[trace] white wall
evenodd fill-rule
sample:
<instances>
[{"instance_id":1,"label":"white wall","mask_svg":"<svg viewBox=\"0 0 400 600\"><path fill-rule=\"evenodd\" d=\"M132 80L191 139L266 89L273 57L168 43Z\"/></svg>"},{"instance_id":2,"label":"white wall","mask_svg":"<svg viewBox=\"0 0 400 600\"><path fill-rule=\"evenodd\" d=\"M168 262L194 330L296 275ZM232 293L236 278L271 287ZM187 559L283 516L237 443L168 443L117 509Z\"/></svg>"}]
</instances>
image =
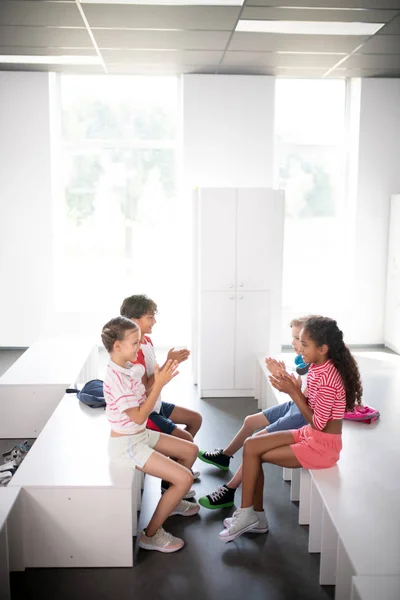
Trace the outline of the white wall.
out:
<instances>
[{"instance_id":1,"label":"white wall","mask_svg":"<svg viewBox=\"0 0 400 600\"><path fill-rule=\"evenodd\" d=\"M386 276L390 196L400 190L400 79L361 79L361 97L360 95L358 161L355 209L349 213L353 215L355 236L354 241L354 253L355 257L353 285L349 292L350 309L346 329L346 338L353 343L368 344L383 343L385 304Z\"/></svg>"},{"instance_id":2,"label":"white wall","mask_svg":"<svg viewBox=\"0 0 400 600\"><path fill-rule=\"evenodd\" d=\"M51 77L48 73L0 72L0 288L0 346L26 346L33 342L40 332L46 316L52 309L52 218L50 152L49 86Z\"/></svg>"},{"instance_id":3,"label":"white wall","mask_svg":"<svg viewBox=\"0 0 400 600\"><path fill-rule=\"evenodd\" d=\"M274 77L227 75L184 75L182 79L183 137L183 169L185 186L190 189L199 186L263 187L273 185L274 103L274 91L275 81Z\"/></svg>"}]
</instances>

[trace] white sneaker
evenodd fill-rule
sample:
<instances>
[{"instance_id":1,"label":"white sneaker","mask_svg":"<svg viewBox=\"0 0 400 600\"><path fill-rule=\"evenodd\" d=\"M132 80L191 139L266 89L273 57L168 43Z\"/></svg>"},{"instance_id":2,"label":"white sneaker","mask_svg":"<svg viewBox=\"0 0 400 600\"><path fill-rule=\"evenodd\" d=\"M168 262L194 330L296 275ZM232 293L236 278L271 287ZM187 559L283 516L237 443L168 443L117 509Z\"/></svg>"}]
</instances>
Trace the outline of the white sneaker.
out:
<instances>
[{"instance_id":1,"label":"white sneaker","mask_svg":"<svg viewBox=\"0 0 400 600\"><path fill-rule=\"evenodd\" d=\"M200 473L199 471L195 471L192 469L191 468L191 472L193 476L193 477L194 480L198 480L200 477Z\"/></svg>"},{"instance_id":2,"label":"white sneaker","mask_svg":"<svg viewBox=\"0 0 400 600\"><path fill-rule=\"evenodd\" d=\"M158 551L164 553L172 553L177 551L181 549L184 545L184 541L181 539L173 536L162 528L157 530L154 536L148 537L143 530L139 540L139 546L144 549L149 550L153 550Z\"/></svg>"},{"instance_id":3,"label":"white sneaker","mask_svg":"<svg viewBox=\"0 0 400 600\"><path fill-rule=\"evenodd\" d=\"M244 533L253 529L260 523L257 515L252 507L243 509L239 508L233 513L231 525L219 533L219 539L225 543L232 541Z\"/></svg>"},{"instance_id":4,"label":"white sneaker","mask_svg":"<svg viewBox=\"0 0 400 600\"><path fill-rule=\"evenodd\" d=\"M177 515L188 516L186 517L192 516L198 513L200 509L200 507L197 503L189 502L185 500L181 500L181 501L177 506L171 513L170 516Z\"/></svg>"},{"instance_id":5,"label":"white sneaker","mask_svg":"<svg viewBox=\"0 0 400 600\"><path fill-rule=\"evenodd\" d=\"M252 529L251 528L251 533L265 533L269 530L269 525L266 517L264 511L255 511L255 513L258 517L259 521L258 525ZM232 517L230 518L226 518L223 523L225 528L229 528L232 524Z\"/></svg>"}]
</instances>

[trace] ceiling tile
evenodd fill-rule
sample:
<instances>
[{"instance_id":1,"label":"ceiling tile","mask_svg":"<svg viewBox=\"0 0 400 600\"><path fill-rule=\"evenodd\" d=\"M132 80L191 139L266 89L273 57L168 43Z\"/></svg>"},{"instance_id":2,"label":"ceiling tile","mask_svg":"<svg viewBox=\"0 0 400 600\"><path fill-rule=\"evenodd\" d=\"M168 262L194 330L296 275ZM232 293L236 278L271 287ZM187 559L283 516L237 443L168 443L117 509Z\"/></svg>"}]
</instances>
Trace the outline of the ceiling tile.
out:
<instances>
[{"instance_id":1,"label":"ceiling tile","mask_svg":"<svg viewBox=\"0 0 400 600\"><path fill-rule=\"evenodd\" d=\"M212 74L216 73L216 66L208 66L200 67L196 65L178 65L180 66L164 65L161 66L157 65L136 65L129 63L122 63L111 64L107 64L107 69L109 74L129 74L152 75L173 75L199 73L205 73Z\"/></svg>"},{"instance_id":2,"label":"ceiling tile","mask_svg":"<svg viewBox=\"0 0 400 600\"><path fill-rule=\"evenodd\" d=\"M168 51L162 50L158 51L150 50L128 50L102 50L101 53L106 63L117 63L121 62L133 64L166 65L189 65L193 66L198 65L218 65L223 55L223 51Z\"/></svg>"},{"instance_id":3,"label":"ceiling tile","mask_svg":"<svg viewBox=\"0 0 400 600\"><path fill-rule=\"evenodd\" d=\"M331 55L313 54L309 55L299 54L279 54L272 52L267 53L249 52L240 52L230 51L225 54L222 65L247 66L279 67L330 68L346 55Z\"/></svg>"},{"instance_id":4,"label":"ceiling tile","mask_svg":"<svg viewBox=\"0 0 400 600\"><path fill-rule=\"evenodd\" d=\"M83 48L88 47L92 48L92 43L89 34L85 28L79 29L58 28L46 27L26 27L12 26L4 27L0 26L0 46L48 47L52 46L73 47Z\"/></svg>"},{"instance_id":5,"label":"ceiling tile","mask_svg":"<svg viewBox=\"0 0 400 600\"><path fill-rule=\"evenodd\" d=\"M47 65L43 65L9 64L4 64L0 63L0 71L33 71L58 72L76 74L104 74L104 69L99 65L92 65L88 66L82 65L53 65L55 64Z\"/></svg>"},{"instance_id":6,"label":"ceiling tile","mask_svg":"<svg viewBox=\"0 0 400 600\"><path fill-rule=\"evenodd\" d=\"M270 76L274 75L273 69L265 67L257 67L232 65L223 65L218 69L218 74L235 75L270 75Z\"/></svg>"},{"instance_id":7,"label":"ceiling tile","mask_svg":"<svg viewBox=\"0 0 400 600\"><path fill-rule=\"evenodd\" d=\"M21 0L17 1L4 0L0 2L0 25L40 26L84 27L84 23L77 7L76 3L60 2L40 2L33 0Z\"/></svg>"},{"instance_id":8,"label":"ceiling tile","mask_svg":"<svg viewBox=\"0 0 400 600\"><path fill-rule=\"evenodd\" d=\"M110 49L114 48L163 49L202 50L224 50L228 41L230 32L201 31L146 31L91 29L94 35L99 48Z\"/></svg>"},{"instance_id":9,"label":"ceiling tile","mask_svg":"<svg viewBox=\"0 0 400 600\"><path fill-rule=\"evenodd\" d=\"M339 75L347 78L356 77L369 77L396 78L400 78L400 70L396 69L390 70L386 69L336 69L329 75L332 76Z\"/></svg>"},{"instance_id":10,"label":"ceiling tile","mask_svg":"<svg viewBox=\"0 0 400 600\"><path fill-rule=\"evenodd\" d=\"M247 0L246 6L273 6L278 7L282 6L295 7L302 7L306 6L312 8L340 8L391 9L400 9L400 0Z\"/></svg>"},{"instance_id":11,"label":"ceiling tile","mask_svg":"<svg viewBox=\"0 0 400 600\"><path fill-rule=\"evenodd\" d=\"M396 55L388 55L380 54L376 55L372 54L353 54L340 66L348 69L353 68L376 69L396 69L400 70L400 54Z\"/></svg>"},{"instance_id":12,"label":"ceiling tile","mask_svg":"<svg viewBox=\"0 0 400 600\"><path fill-rule=\"evenodd\" d=\"M259 7L245 7L240 19L249 20L278 20L301 21L327 21L356 22L386 23L395 17L399 12L395 10L369 10L361 11L357 10L353 11L349 10L320 10L316 9L304 10L293 8ZM281 2L286 4L286 0Z\"/></svg>"},{"instance_id":13,"label":"ceiling tile","mask_svg":"<svg viewBox=\"0 0 400 600\"><path fill-rule=\"evenodd\" d=\"M113 5L95 4L84 4L83 9L91 27L150 29L222 30L230 30L234 28L240 12L240 7L194 6L145 6L117 4Z\"/></svg>"},{"instance_id":14,"label":"ceiling tile","mask_svg":"<svg viewBox=\"0 0 400 600\"><path fill-rule=\"evenodd\" d=\"M382 54L400 54L400 35L379 35L377 34L374 36L362 46L359 52L361 53Z\"/></svg>"},{"instance_id":15,"label":"ceiling tile","mask_svg":"<svg viewBox=\"0 0 400 600\"><path fill-rule=\"evenodd\" d=\"M35 47L13 46L7 47L0 46L0 55L21 55L28 56L32 55L37 56L58 56L62 55L67 56L95 56L96 52L94 48L71 48L49 47Z\"/></svg>"},{"instance_id":16,"label":"ceiling tile","mask_svg":"<svg viewBox=\"0 0 400 600\"><path fill-rule=\"evenodd\" d=\"M322 52L340 52L347 53L351 52L368 38L365 36L349 36L289 35L279 34L257 33L237 32L233 36L229 46L229 50L274 51Z\"/></svg>"},{"instance_id":17,"label":"ceiling tile","mask_svg":"<svg viewBox=\"0 0 400 600\"><path fill-rule=\"evenodd\" d=\"M400 35L400 13L399 16L393 20L387 25L379 31L379 34L385 35L386 34L393 34Z\"/></svg>"}]
</instances>

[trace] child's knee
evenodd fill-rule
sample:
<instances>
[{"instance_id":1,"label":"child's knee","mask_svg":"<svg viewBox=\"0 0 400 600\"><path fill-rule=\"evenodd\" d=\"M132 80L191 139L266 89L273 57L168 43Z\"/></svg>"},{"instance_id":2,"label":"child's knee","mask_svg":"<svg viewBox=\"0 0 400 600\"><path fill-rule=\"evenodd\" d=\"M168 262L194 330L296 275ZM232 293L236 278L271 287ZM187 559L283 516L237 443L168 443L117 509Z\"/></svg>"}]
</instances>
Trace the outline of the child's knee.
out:
<instances>
[{"instance_id":1,"label":"child's knee","mask_svg":"<svg viewBox=\"0 0 400 600\"><path fill-rule=\"evenodd\" d=\"M192 474L189 470L185 469L187 470L181 472L179 476L179 480L176 484L186 491L190 489L192 484L193 484L193 476Z\"/></svg>"},{"instance_id":2,"label":"child's knee","mask_svg":"<svg viewBox=\"0 0 400 600\"><path fill-rule=\"evenodd\" d=\"M195 444L193 443L191 448L192 454L191 458L193 458L193 463L196 458L197 458L199 451L199 447Z\"/></svg>"},{"instance_id":3,"label":"child's knee","mask_svg":"<svg viewBox=\"0 0 400 600\"><path fill-rule=\"evenodd\" d=\"M247 455L252 454L255 452L257 439L253 438L247 438L244 443L243 448L243 453Z\"/></svg>"},{"instance_id":4,"label":"child's knee","mask_svg":"<svg viewBox=\"0 0 400 600\"><path fill-rule=\"evenodd\" d=\"M256 428L254 422L254 415L249 415L245 417L244 422L244 426L248 429L252 431Z\"/></svg>"},{"instance_id":5,"label":"child's knee","mask_svg":"<svg viewBox=\"0 0 400 600\"><path fill-rule=\"evenodd\" d=\"M195 412L194 415L194 424L199 430L202 424L202 419L203 421L201 414L197 412Z\"/></svg>"}]
</instances>

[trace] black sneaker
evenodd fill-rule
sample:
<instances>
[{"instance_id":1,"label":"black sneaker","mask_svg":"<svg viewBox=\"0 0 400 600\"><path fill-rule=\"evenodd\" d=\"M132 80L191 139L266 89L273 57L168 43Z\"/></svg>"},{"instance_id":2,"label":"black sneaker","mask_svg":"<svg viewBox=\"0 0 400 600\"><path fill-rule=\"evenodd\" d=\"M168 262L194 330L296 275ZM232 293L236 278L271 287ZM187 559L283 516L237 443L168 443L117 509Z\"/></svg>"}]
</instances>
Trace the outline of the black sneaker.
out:
<instances>
[{"instance_id":1,"label":"black sneaker","mask_svg":"<svg viewBox=\"0 0 400 600\"><path fill-rule=\"evenodd\" d=\"M296 369L296 373L301 376L302 376L307 374L311 363L307 364L303 365L305 366L298 366Z\"/></svg>"},{"instance_id":2,"label":"black sneaker","mask_svg":"<svg viewBox=\"0 0 400 600\"><path fill-rule=\"evenodd\" d=\"M205 508L210 509L228 508L233 507L234 501L235 489L228 488L226 485L221 486L214 492L209 495L199 498L198 503Z\"/></svg>"},{"instance_id":3,"label":"black sneaker","mask_svg":"<svg viewBox=\"0 0 400 600\"><path fill-rule=\"evenodd\" d=\"M222 449L217 449L213 452L203 451L199 451L198 458L204 462L215 466L224 471L228 471L231 457L224 454Z\"/></svg>"},{"instance_id":4,"label":"black sneaker","mask_svg":"<svg viewBox=\"0 0 400 600\"><path fill-rule=\"evenodd\" d=\"M170 483L168 481L162 480L161 483L161 494L162 494L170 487ZM184 495L183 499L187 500L193 498L196 494L195 490L191 489Z\"/></svg>"}]
</instances>

